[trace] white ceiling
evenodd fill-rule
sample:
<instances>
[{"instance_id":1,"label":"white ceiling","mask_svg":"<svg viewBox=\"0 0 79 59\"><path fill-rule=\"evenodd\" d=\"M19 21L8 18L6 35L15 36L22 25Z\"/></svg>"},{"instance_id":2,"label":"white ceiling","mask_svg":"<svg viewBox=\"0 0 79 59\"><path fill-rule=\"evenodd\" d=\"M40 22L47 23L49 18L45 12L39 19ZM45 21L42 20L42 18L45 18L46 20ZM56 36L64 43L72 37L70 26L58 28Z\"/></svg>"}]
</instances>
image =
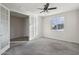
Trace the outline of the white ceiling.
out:
<instances>
[{"instance_id":1,"label":"white ceiling","mask_svg":"<svg viewBox=\"0 0 79 59\"><path fill-rule=\"evenodd\" d=\"M14 6L15 8L19 8L24 10L27 11L28 11L35 14L46 15L44 14L49 15L57 13L64 12L75 9L78 9L79 7L79 3L50 3L50 6L48 7L57 7L59 9L49 11L48 13L40 13L41 10L37 9L39 8L43 8L43 5L45 5L45 3L2 3L9 8L10 8Z\"/></svg>"}]
</instances>

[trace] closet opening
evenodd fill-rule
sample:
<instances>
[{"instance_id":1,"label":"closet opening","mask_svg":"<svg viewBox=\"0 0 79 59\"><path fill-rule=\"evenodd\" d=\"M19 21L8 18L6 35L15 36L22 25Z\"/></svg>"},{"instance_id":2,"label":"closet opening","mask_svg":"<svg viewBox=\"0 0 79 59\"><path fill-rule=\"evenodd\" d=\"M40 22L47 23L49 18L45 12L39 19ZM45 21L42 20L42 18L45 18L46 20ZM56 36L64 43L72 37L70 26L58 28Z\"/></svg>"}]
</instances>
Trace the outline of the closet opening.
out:
<instances>
[{"instance_id":1,"label":"closet opening","mask_svg":"<svg viewBox=\"0 0 79 59\"><path fill-rule=\"evenodd\" d=\"M11 10L10 15L10 41L13 42L23 42L21 41L25 42L23 41L29 41L29 17L30 16L26 15L16 12L12 12Z\"/></svg>"}]
</instances>

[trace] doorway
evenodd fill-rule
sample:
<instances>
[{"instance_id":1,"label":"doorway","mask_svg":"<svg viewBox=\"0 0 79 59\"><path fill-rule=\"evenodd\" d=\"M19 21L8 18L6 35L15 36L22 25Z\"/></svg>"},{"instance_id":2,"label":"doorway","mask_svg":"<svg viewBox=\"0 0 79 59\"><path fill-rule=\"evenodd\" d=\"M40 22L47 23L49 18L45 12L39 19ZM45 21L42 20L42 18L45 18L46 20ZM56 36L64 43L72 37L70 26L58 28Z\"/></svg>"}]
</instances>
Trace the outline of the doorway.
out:
<instances>
[{"instance_id":1,"label":"doorway","mask_svg":"<svg viewBox=\"0 0 79 59\"><path fill-rule=\"evenodd\" d=\"M29 39L29 17L30 16L26 15L16 12L12 12L11 10L10 15L10 41L13 42L22 42L30 40Z\"/></svg>"}]
</instances>

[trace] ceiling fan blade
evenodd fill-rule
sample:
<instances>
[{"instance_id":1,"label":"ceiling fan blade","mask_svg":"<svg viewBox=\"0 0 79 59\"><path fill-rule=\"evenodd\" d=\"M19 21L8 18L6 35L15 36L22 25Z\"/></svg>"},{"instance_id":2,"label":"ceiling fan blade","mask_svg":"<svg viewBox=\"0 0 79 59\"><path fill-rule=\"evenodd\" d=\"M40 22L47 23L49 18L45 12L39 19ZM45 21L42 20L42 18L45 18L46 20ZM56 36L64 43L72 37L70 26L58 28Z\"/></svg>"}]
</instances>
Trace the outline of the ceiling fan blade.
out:
<instances>
[{"instance_id":1,"label":"ceiling fan blade","mask_svg":"<svg viewBox=\"0 0 79 59\"><path fill-rule=\"evenodd\" d=\"M44 12L45 11L41 11L40 13Z\"/></svg>"},{"instance_id":2,"label":"ceiling fan blade","mask_svg":"<svg viewBox=\"0 0 79 59\"><path fill-rule=\"evenodd\" d=\"M48 8L48 10L58 9L56 8L58 7L54 7L52 8Z\"/></svg>"}]
</instances>

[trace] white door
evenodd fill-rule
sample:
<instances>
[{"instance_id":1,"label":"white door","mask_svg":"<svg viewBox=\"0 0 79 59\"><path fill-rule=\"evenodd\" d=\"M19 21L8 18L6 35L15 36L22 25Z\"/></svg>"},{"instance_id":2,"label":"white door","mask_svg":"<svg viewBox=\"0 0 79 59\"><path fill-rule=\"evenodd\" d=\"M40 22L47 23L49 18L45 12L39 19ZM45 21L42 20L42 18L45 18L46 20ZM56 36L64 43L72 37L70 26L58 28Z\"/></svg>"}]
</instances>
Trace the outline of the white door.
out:
<instances>
[{"instance_id":1,"label":"white door","mask_svg":"<svg viewBox=\"0 0 79 59\"><path fill-rule=\"evenodd\" d=\"M30 25L29 29L30 33L29 31L29 36L30 36L29 40L32 40L34 37L34 18L35 17L31 16L29 18L30 22L29 20L29 27Z\"/></svg>"},{"instance_id":2,"label":"white door","mask_svg":"<svg viewBox=\"0 0 79 59\"><path fill-rule=\"evenodd\" d=\"M35 39L38 37L39 31L38 33L39 27L39 21L38 16L33 15L31 16L30 17L30 24L29 22L30 26L29 28L30 30L30 34L29 37L30 35L30 40Z\"/></svg>"},{"instance_id":3,"label":"white door","mask_svg":"<svg viewBox=\"0 0 79 59\"><path fill-rule=\"evenodd\" d=\"M10 46L10 12L5 6L1 5L0 6L0 54L1 54L7 50Z\"/></svg>"}]
</instances>

